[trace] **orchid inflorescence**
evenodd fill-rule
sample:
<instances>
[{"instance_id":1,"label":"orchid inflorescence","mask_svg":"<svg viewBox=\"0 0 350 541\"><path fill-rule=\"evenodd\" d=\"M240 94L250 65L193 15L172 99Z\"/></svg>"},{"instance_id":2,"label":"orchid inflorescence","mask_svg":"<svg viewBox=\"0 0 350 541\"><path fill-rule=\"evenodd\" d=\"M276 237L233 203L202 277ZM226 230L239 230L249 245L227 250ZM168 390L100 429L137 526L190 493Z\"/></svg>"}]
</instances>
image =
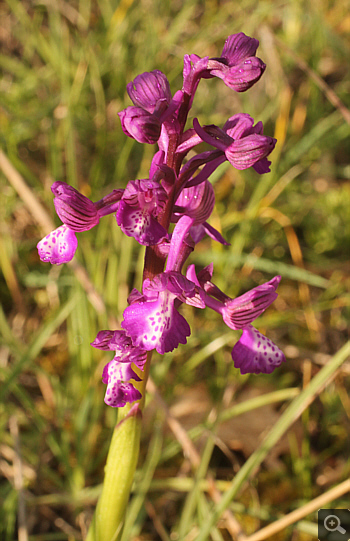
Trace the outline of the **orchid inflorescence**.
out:
<instances>
[{"instance_id":1,"label":"orchid inflorescence","mask_svg":"<svg viewBox=\"0 0 350 541\"><path fill-rule=\"evenodd\" d=\"M119 112L123 132L140 143L157 144L158 149L153 158L148 179L130 180L125 189L117 189L95 203L64 182L55 182L52 186L55 208L63 224L37 244L41 260L60 265L71 260L77 248L76 233L88 230L97 225L101 217L115 213L117 224L125 234L146 247L145 265L142 293L134 289L129 296L120 330L101 330L91 345L98 349L114 351L116 356L104 368L102 381L107 384L105 403L111 406L120 407L140 399L141 393L130 381L141 381L134 368L144 369L148 352L155 349L160 354L172 351L180 344L186 344L191 328L178 310L182 303L203 309L207 306L219 313L229 328L244 331L232 351L233 364L243 373L270 373L286 359L281 350L251 325L277 297L276 289L280 281L280 275L234 299L229 298L212 282L213 264L196 273L194 265L188 266L186 274L182 274L183 265L197 243L206 235L222 244L228 244L219 232L207 222L213 210L215 202L214 190L208 179L218 166L227 160L237 169L242 170L252 167L259 175L268 172L270 164L267 157L274 148L276 140L263 134L263 125L244 113L235 114L220 128L214 125L201 126L197 119L193 119L193 128L184 129L200 79L221 78L228 87L238 92L244 92L260 79L266 67L262 60L255 56L259 41L239 32L227 39L220 57L214 58L184 55L183 87L172 96L166 75L157 70L139 75L127 85L127 92L134 105ZM185 160L189 152L202 142L214 147Z\"/></svg>"}]
</instances>

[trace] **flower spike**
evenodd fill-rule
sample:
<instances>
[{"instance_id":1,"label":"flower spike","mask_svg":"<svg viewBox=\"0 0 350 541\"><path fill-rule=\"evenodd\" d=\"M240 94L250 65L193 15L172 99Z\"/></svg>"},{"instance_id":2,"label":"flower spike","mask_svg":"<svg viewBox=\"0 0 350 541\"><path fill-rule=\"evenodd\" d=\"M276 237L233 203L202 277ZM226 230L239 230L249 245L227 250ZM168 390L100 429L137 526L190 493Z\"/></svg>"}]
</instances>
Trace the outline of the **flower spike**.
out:
<instances>
[{"instance_id":1,"label":"flower spike","mask_svg":"<svg viewBox=\"0 0 350 541\"><path fill-rule=\"evenodd\" d=\"M232 351L233 364L243 373L269 373L286 360L281 350L251 325L277 297L276 290L281 278L277 276L234 299L230 298L212 282L213 264L196 274L194 265L189 265L185 276L182 269L197 243L206 235L224 245L229 243L208 222L215 206L215 193L210 178L220 165L227 161L238 170L252 168L260 174L268 172L270 164L267 158L275 147L276 139L264 135L262 122L255 123L250 114L242 113L232 115L221 128L213 124L204 126L195 118L191 128L185 128L199 82L203 79L220 78L230 88L237 92L244 92L259 80L267 66L256 55L259 42L241 32L227 37L220 56L214 57L184 54L183 86L172 94L167 77L159 69L139 74L126 86L132 105L119 112L123 132L141 144L158 145L149 168L149 178L128 181L125 189L116 188L95 203L64 182L55 182L52 186L55 208L63 224L37 244L40 259L58 265L72 260L77 248L76 233L86 231L97 225L103 216L113 213L122 232L146 247L142 289L131 289L121 324L122 330L100 330L91 345L100 350L113 352L114 358L104 367L102 380L107 386L104 402L113 407L122 407L142 398L136 382L147 378L149 351L155 350L162 355L186 343L191 332L189 324L180 312L182 303L201 309L208 307L217 312L230 329L244 331ZM210 149L195 151L203 143L210 145ZM143 407L143 400L135 409Z\"/></svg>"}]
</instances>

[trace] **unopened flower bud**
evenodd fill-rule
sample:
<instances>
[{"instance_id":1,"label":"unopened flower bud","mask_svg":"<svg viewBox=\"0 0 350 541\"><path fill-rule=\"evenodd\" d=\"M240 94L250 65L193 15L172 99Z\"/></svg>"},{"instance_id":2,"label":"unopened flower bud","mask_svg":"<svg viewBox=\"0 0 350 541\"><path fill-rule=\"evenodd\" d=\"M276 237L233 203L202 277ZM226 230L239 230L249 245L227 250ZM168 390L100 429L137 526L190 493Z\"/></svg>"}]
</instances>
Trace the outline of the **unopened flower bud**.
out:
<instances>
[{"instance_id":1,"label":"unopened flower bud","mask_svg":"<svg viewBox=\"0 0 350 541\"><path fill-rule=\"evenodd\" d=\"M160 70L155 70L151 72L146 72L139 75L131 82L127 86L127 92L134 105L144 109L150 113L154 112L160 102L165 102L169 104L171 100L171 94L169 82L164 74Z\"/></svg>"},{"instance_id":2,"label":"unopened flower bud","mask_svg":"<svg viewBox=\"0 0 350 541\"><path fill-rule=\"evenodd\" d=\"M265 63L260 58L254 57L249 57L237 65L231 67L224 71L216 71L214 69L211 73L222 79L227 86L237 92L243 92L247 90L260 79L266 68Z\"/></svg>"},{"instance_id":3,"label":"unopened flower bud","mask_svg":"<svg viewBox=\"0 0 350 541\"><path fill-rule=\"evenodd\" d=\"M159 119L156 115L148 113L147 111L139 107L130 106L118 113L121 121L122 128L124 133L135 140L140 143L155 144L159 139L161 131L161 123Z\"/></svg>"}]
</instances>

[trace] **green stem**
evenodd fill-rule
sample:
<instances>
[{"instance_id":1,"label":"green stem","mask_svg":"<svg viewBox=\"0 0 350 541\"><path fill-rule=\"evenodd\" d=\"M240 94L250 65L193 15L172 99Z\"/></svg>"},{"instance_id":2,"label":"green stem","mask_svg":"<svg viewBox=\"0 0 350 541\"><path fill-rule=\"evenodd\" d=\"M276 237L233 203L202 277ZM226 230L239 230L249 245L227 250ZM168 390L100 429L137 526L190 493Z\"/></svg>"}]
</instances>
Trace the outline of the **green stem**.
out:
<instances>
[{"instance_id":1,"label":"green stem","mask_svg":"<svg viewBox=\"0 0 350 541\"><path fill-rule=\"evenodd\" d=\"M143 373L138 372L143 379L138 383L138 387L142 394L142 399L133 406L127 405L119 409L118 422L114 430L105 467L105 475L102 492L87 536L86 541L113 541L117 540L122 530L124 519L125 510L128 502L136 468L139 454L142 419L142 410L144 406L145 388L148 376L151 354L149 352Z\"/></svg>"}]
</instances>

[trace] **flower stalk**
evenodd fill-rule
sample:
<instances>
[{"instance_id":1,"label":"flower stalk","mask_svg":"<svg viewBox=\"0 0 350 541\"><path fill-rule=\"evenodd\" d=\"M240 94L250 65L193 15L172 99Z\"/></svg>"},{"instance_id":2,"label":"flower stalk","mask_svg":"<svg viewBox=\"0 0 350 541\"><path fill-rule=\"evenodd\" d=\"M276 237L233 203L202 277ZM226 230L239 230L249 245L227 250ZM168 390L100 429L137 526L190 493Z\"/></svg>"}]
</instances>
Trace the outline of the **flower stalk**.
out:
<instances>
[{"instance_id":1,"label":"flower stalk","mask_svg":"<svg viewBox=\"0 0 350 541\"><path fill-rule=\"evenodd\" d=\"M117 541L122 531L125 513L129 498L137 465L139 453L142 423L142 412L145 401L145 392L152 352L149 351L142 375L142 380L136 384L143 397L135 405L128 404L118 410L118 423L114 429L110 445L105 468L105 474L102 491L85 541Z\"/></svg>"}]
</instances>

